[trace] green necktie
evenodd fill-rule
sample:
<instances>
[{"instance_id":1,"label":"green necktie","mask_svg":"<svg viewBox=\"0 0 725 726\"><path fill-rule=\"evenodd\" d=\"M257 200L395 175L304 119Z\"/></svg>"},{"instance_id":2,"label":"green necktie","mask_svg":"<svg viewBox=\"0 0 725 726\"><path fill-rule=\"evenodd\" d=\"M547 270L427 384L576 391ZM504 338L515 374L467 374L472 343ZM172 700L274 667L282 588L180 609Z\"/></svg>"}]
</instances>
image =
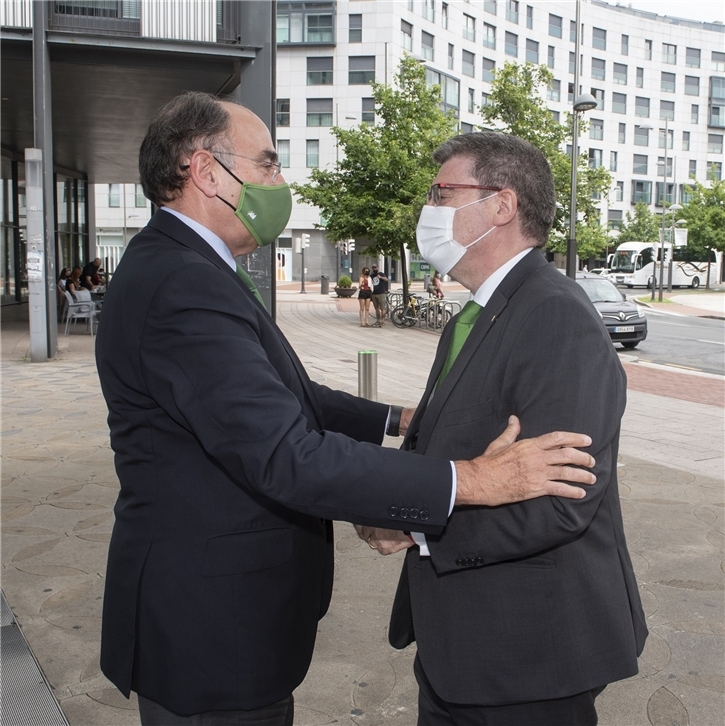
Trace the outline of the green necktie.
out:
<instances>
[{"instance_id":1,"label":"green necktie","mask_svg":"<svg viewBox=\"0 0 725 726\"><path fill-rule=\"evenodd\" d=\"M247 272L237 263L236 272L239 277L249 289L265 310L267 309L262 298L255 284Z\"/></svg>"},{"instance_id":2,"label":"green necktie","mask_svg":"<svg viewBox=\"0 0 725 726\"><path fill-rule=\"evenodd\" d=\"M443 367L438 379L439 386L445 378L460 352L474 325L483 308L473 300L466 303L456 320L454 329L448 353Z\"/></svg>"}]
</instances>

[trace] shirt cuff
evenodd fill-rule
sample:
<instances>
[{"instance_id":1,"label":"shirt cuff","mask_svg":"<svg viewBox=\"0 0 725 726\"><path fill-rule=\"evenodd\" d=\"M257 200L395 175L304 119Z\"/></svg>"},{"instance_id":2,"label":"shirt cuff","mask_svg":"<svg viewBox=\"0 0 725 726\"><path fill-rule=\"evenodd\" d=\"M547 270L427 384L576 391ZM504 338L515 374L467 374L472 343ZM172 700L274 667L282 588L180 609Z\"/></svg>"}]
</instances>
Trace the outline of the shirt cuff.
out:
<instances>
[{"instance_id":1,"label":"shirt cuff","mask_svg":"<svg viewBox=\"0 0 725 726\"><path fill-rule=\"evenodd\" d=\"M418 532L411 532L411 536L413 540L419 547L421 557L429 557L430 553L425 535ZM451 460L452 480L451 497L448 516L452 513L455 501L457 490L457 476L454 462Z\"/></svg>"}]
</instances>

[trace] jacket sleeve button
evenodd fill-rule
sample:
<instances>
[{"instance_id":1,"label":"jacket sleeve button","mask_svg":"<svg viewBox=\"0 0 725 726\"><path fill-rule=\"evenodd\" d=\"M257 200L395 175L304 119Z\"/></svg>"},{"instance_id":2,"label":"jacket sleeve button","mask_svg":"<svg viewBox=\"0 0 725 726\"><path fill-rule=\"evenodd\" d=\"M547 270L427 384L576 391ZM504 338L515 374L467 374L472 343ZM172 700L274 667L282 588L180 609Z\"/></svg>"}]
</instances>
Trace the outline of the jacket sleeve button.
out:
<instances>
[{"instance_id":1,"label":"jacket sleeve button","mask_svg":"<svg viewBox=\"0 0 725 726\"><path fill-rule=\"evenodd\" d=\"M475 563L476 565L480 565L484 564L484 559L480 556L476 558Z\"/></svg>"},{"instance_id":2,"label":"jacket sleeve button","mask_svg":"<svg viewBox=\"0 0 725 726\"><path fill-rule=\"evenodd\" d=\"M463 561L461 558L457 558L459 559L456 559L455 564L460 567L461 566L463 566Z\"/></svg>"},{"instance_id":3,"label":"jacket sleeve button","mask_svg":"<svg viewBox=\"0 0 725 726\"><path fill-rule=\"evenodd\" d=\"M404 519L407 519L409 515L409 511L408 508L401 508L400 511L400 517Z\"/></svg>"},{"instance_id":4,"label":"jacket sleeve button","mask_svg":"<svg viewBox=\"0 0 725 726\"><path fill-rule=\"evenodd\" d=\"M419 510L415 508L411 508L409 514L410 518L413 519L417 519L419 515Z\"/></svg>"},{"instance_id":5,"label":"jacket sleeve button","mask_svg":"<svg viewBox=\"0 0 725 726\"><path fill-rule=\"evenodd\" d=\"M420 515L419 517L421 521L427 521L429 518L429 512L426 510L422 510L420 511Z\"/></svg>"},{"instance_id":6,"label":"jacket sleeve button","mask_svg":"<svg viewBox=\"0 0 725 726\"><path fill-rule=\"evenodd\" d=\"M398 508L393 506L394 507L390 507L389 511L389 515L392 517L396 517L398 514Z\"/></svg>"}]
</instances>

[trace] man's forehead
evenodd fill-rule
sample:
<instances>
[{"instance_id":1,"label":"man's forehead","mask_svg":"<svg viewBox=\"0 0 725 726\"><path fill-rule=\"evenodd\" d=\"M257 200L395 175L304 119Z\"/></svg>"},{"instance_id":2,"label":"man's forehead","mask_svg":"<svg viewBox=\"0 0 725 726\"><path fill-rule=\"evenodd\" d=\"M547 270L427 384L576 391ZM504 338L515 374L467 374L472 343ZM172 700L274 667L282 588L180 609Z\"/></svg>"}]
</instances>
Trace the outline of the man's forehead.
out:
<instances>
[{"instance_id":1,"label":"man's forehead","mask_svg":"<svg viewBox=\"0 0 725 726\"><path fill-rule=\"evenodd\" d=\"M452 157L442 164L436 177L436 181L457 182L462 183L469 179L473 179L473 169L474 165L473 161L470 157L462 155Z\"/></svg>"},{"instance_id":2,"label":"man's forehead","mask_svg":"<svg viewBox=\"0 0 725 726\"><path fill-rule=\"evenodd\" d=\"M232 129L232 133L236 138L237 142L245 147L250 156L264 155L271 150L274 151L269 130L262 120L250 110L239 105L223 102L230 114Z\"/></svg>"}]
</instances>

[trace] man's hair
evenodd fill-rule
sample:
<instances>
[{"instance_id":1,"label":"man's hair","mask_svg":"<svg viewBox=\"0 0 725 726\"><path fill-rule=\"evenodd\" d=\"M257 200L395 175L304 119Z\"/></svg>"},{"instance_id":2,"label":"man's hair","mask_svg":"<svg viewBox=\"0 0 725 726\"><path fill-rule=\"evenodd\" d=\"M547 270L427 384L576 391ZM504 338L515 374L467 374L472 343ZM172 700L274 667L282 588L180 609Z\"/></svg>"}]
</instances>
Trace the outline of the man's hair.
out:
<instances>
[{"instance_id":1,"label":"man's hair","mask_svg":"<svg viewBox=\"0 0 725 726\"><path fill-rule=\"evenodd\" d=\"M189 92L178 96L161 108L151 120L139 153L139 171L144 193L151 202L158 206L177 198L188 178L188 171L181 168L196 149L212 150L217 149L225 150L229 143L227 137L231 124L229 113L218 98L210 94L198 92Z\"/></svg>"},{"instance_id":2,"label":"man's hair","mask_svg":"<svg viewBox=\"0 0 725 726\"><path fill-rule=\"evenodd\" d=\"M517 195L520 229L524 235L535 240L540 248L546 244L556 211L556 200L553 177L549 164L541 151L528 142L511 135L493 131L458 135L443 143L434 153L434 159L440 166L453 157L462 156L470 158L472 163L472 174L481 185L512 189ZM482 190L482 196L490 193Z\"/></svg>"}]
</instances>

